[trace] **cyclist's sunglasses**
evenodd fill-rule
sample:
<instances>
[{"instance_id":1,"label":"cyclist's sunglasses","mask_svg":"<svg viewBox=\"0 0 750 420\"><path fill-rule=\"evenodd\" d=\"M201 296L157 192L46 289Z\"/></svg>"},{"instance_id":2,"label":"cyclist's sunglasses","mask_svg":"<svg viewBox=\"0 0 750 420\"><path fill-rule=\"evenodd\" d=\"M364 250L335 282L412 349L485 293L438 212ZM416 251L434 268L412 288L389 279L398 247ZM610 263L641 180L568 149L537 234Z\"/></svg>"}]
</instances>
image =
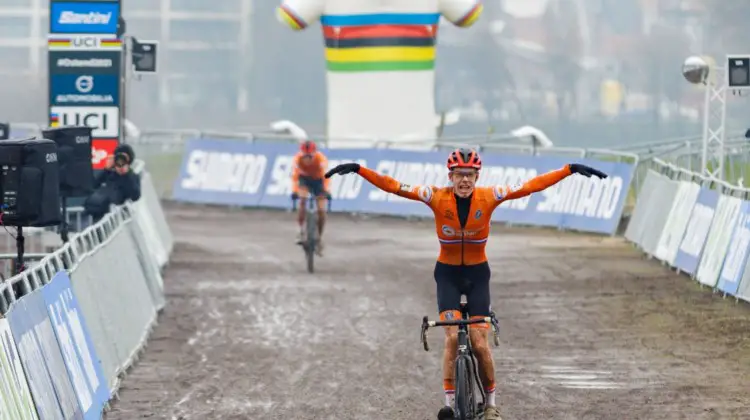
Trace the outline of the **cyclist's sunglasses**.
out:
<instances>
[{"instance_id":1,"label":"cyclist's sunglasses","mask_svg":"<svg viewBox=\"0 0 750 420\"><path fill-rule=\"evenodd\" d=\"M478 171L477 171L473 169L455 169L451 171L450 172L451 176L465 177L472 178L478 175Z\"/></svg>"}]
</instances>

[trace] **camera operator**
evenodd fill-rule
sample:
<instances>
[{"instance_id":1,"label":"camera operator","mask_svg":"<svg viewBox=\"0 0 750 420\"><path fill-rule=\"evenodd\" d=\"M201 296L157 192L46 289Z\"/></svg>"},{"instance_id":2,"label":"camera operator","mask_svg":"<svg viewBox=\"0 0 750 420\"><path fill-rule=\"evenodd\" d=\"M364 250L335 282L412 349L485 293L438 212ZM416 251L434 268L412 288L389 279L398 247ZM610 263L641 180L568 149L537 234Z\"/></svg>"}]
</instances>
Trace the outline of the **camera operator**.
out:
<instances>
[{"instance_id":1,"label":"camera operator","mask_svg":"<svg viewBox=\"0 0 750 420\"><path fill-rule=\"evenodd\" d=\"M94 183L94 192L85 200L84 205L85 212L93 217L95 223L109 211L111 205L122 205L126 200L137 201L141 195L140 177L133 172L130 166L136 157L131 145L121 144L115 150L113 156L109 157L105 170L101 171L97 176Z\"/></svg>"}]
</instances>

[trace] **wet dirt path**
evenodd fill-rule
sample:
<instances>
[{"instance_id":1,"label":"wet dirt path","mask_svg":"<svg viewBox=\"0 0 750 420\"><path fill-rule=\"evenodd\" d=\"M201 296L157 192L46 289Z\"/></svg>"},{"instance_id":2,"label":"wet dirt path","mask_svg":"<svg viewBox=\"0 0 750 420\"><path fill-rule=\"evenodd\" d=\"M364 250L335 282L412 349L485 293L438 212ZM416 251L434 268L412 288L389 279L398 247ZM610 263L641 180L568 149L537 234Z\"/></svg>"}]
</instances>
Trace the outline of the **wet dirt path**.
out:
<instances>
[{"instance_id":1,"label":"wet dirt path","mask_svg":"<svg viewBox=\"0 0 750 420\"><path fill-rule=\"evenodd\" d=\"M398 419L434 419L442 401L440 362L442 347L441 331L430 335L431 352L425 353L417 339L422 315L435 316L435 293L432 272L437 249L432 223L383 218L361 219L335 214L328 227L325 258L317 260L317 274L306 274L302 250L292 243L296 227L293 214L269 211L249 211L171 204L166 208L177 242L165 279L169 303L143 357L125 381L108 419ZM497 362L498 386L504 419L750 419L750 306L721 297L645 258L621 239L533 229L495 227L488 248L492 270L492 303L500 319L502 344L493 350Z\"/></svg>"}]
</instances>

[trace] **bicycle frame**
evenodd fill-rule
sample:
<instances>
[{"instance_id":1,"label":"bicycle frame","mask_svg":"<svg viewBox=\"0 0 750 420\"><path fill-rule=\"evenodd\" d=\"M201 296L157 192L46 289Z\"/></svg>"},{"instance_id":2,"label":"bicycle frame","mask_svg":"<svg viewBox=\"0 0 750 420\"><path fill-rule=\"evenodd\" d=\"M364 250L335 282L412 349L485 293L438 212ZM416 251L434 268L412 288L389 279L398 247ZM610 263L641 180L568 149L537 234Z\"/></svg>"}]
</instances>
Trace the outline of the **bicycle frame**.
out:
<instances>
[{"instance_id":1,"label":"bicycle frame","mask_svg":"<svg viewBox=\"0 0 750 420\"><path fill-rule=\"evenodd\" d=\"M314 258L315 248L317 244L318 230L318 225L317 198L309 194L306 198L306 208L304 224L306 231L307 241L299 244L302 245L306 255L308 272L314 272ZM293 199L293 210L296 211L297 200ZM327 197L328 205L328 211L330 211L331 203L331 199Z\"/></svg>"},{"instance_id":2,"label":"bicycle frame","mask_svg":"<svg viewBox=\"0 0 750 420\"><path fill-rule=\"evenodd\" d=\"M429 346L427 342L427 330L432 327L441 326L458 326L458 336L455 380L457 385L456 406L453 411L459 415L459 419L470 419L475 417L479 408L485 405L486 397L479 375L477 362L472 350L468 325L488 322L492 325L495 346L499 344L499 326L494 312L490 310L490 316L473 320L469 319L465 304L461 302L461 312L462 316L460 320L430 321L427 316L423 316L421 338L425 351L429 351ZM469 366L468 390L464 390L463 385L459 384L460 376L459 372L465 364ZM480 403L474 400L474 391L478 387L482 402ZM469 395L459 395L465 392ZM460 405L471 405L466 407Z\"/></svg>"}]
</instances>

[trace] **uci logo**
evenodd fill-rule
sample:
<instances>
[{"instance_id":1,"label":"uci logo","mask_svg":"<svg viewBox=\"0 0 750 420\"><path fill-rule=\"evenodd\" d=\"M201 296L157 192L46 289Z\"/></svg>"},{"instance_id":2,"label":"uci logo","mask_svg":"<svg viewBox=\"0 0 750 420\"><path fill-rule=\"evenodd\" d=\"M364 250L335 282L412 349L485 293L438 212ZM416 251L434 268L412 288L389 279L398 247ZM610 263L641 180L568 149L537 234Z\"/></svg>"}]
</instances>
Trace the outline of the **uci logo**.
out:
<instances>
[{"instance_id":1,"label":"uci logo","mask_svg":"<svg viewBox=\"0 0 750 420\"><path fill-rule=\"evenodd\" d=\"M75 48L95 48L100 46L100 39L95 37L91 37L85 36L87 37L74 37L72 40L72 46Z\"/></svg>"},{"instance_id":2,"label":"uci logo","mask_svg":"<svg viewBox=\"0 0 750 420\"><path fill-rule=\"evenodd\" d=\"M45 157L46 162L49 163L53 163L58 161L57 154L58 153L47 153Z\"/></svg>"}]
</instances>

